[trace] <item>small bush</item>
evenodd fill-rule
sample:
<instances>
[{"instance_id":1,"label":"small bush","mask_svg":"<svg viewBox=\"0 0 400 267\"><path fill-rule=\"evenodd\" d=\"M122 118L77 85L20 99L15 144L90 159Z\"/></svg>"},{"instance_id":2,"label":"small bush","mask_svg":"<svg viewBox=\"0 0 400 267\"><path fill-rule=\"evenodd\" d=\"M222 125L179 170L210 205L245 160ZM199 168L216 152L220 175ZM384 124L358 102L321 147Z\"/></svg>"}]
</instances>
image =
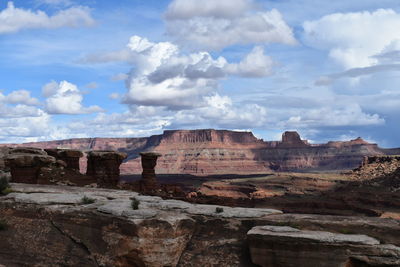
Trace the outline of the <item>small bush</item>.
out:
<instances>
[{"instance_id":1,"label":"small bush","mask_svg":"<svg viewBox=\"0 0 400 267\"><path fill-rule=\"evenodd\" d=\"M135 198L132 198L131 201L131 206L133 210L138 210L139 208L140 201Z\"/></svg>"},{"instance_id":2,"label":"small bush","mask_svg":"<svg viewBox=\"0 0 400 267\"><path fill-rule=\"evenodd\" d=\"M224 209L220 207L216 207L216 208L215 212L217 213L221 213L225 210Z\"/></svg>"},{"instance_id":3,"label":"small bush","mask_svg":"<svg viewBox=\"0 0 400 267\"><path fill-rule=\"evenodd\" d=\"M340 232L342 234L357 234L355 232L348 229L341 229L337 232Z\"/></svg>"},{"instance_id":4,"label":"small bush","mask_svg":"<svg viewBox=\"0 0 400 267\"><path fill-rule=\"evenodd\" d=\"M81 199L81 203L85 205L94 203L96 200L92 198L85 196Z\"/></svg>"},{"instance_id":5,"label":"small bush","mask_svg":"<svg viewBox=\"0 0 400 267\"><path fill-rule=\"evenodd\" d=\"M6 221L2 219L0 219L0 231L5 230L6 230L8 226Z\"/></svg>"},{"instance_id":6,"label":"small bush","mask_svg":"<svg viewBox=\"0 0 400 267\"><path fill-rule=\"evenodd\" d=\"M7 178L5 175L0 175L0 195L3 195L9 193L11 189L10 190L10 186Z\"/></svg>"}]
</instances>

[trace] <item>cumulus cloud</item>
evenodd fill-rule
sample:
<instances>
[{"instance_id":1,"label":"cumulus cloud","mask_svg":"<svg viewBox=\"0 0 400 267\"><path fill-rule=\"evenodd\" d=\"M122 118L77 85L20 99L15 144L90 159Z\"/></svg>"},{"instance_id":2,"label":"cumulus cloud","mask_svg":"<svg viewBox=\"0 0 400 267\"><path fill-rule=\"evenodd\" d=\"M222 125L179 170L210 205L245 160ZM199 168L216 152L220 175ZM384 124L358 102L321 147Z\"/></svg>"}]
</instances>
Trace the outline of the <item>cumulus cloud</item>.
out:
<instances>
[{"instance_id":1,"label":"cumulus cloud","mask_svg":"<svg viewBox=\"0 0 400 267\"><path fill-rule=\"evenodd\" d=\"M193 0L174 0L169 6L167 11L165 15L167 19L189 19L193 17L203 16L207 16L221 18L231 18L239 16L253 7L252 1L248 0L222 0L218 1L210 0L203 0L200 5L199 1Z\"/></svg>"},{"instance_id":2,"label":"cumulus cloud","mask_svg":"<svg viewBox=\"0 0 400 267\"><path fill-rule=\"evenodd\" d=\"M271 74L271 70L273 63L272 59L264 54L264 50L260 47L255 47L240 63L228 63L226 59L222 57L214 58L207 52L200 52L188 54L183 54L175 44L168 42L153 43L144 38L137 36L132 36L128 45L131 50L130 58L134 58L136 64L126 81L128 92L125 96L123 102L129 104L155 106L165 106L171 109L177 109L198 107L202 105L206 105L205 96L211 95L215 91L218 86L218 80L230 75L234 75L248 77L263 77Z\"/></svg>"},{"instance_id":3,"label":"cumulus cloud","mask_svg":"<svg viewBox=\"0 0 400 267\"><path fill-rule=\"evenodd\" d=\"M268 11L257 11L253 2L249 0L223 0L219 1L207 0L203 1L189 0L174 0L169 6L165 14L167 30L168 34L176 38L177 42L198 48L202 48L218 50L236 44L252 44L256 43L260 44L281 43L291 45L296 44L292 29L287 25L279 11L275 9Z\"/></svg>"},{"instance_id":4,"label":"cumulus cloud","mask_svg":"<svg viewBox=\"0 0 400 267\"><path fill-rule=\"evenodd\" d=\"M91 17L89 8L81 6L72 7L62 10L51 16L48 15L44 12L39 10L35 12L35 11L20 8L16 8L13 3L14 2L9 1L6 8L0 11L0 34L17 32L24 29L45 28L53 29L54 28L67 27L90 26L94 24L94 19Z\"/></svg>"},{"instance_id":5,"label":"cumulus cloud","mask_svg":"<svg viewBox=\"0 0 400 267\"><path fill-rule=\"evenodd\" d=\"M400 27L400 15L391 9L379 9L373 12L336 13L325 16L317 20L304 22L303 26L304 30L304 40L307 45L320 49L329 51L329 56L335 61L345 68L359 68L372 66L378 63L378 59L374 56L385 51L386 53L400 48L400 33L398 30Z\"/></svg>"},{"instance_id":6,"label":"cumulus cloud","mask_svg":"<svg viewBox=\"0 0 400 267\"><path fill-rule=\"evenodd\" d=\"M73 84L66 81L63 81L58 84L54 81L45 85L42 90L44 96L46 96L45 107L46 111L50 114L80 114L100 112L104 110L97 106L84 107L82 104L83 96L80 90Z\"/></svg>"},{"instance_id":7,"label":"cumulus cloud","mask_svg":"<svg viewBox=\"0 0 400 267\"><path fill-rule=\"evenodd\" d=\"M31 95L29 91L25 90L16 90L5 96L4 95L0 93L0 100L1 102L5 102L11 104L21 104L29 106L35 106L40 104L39 100L35 98L31 97Z\"/></svg>"},{"instance_id":8,"label":"cumulus cloud","mask_svg":"<svg viewBox=\"0 0 400 267\"><path fill-rule=\"evenodd\" d=\"M186 124L195 127L200 124L207 125L213 125L224 128L255 128L264 126L267 118L267 110L263 107L257 104L247 104L235 105L229 96L220 96L218 93L210 96L205 97L206 105L197 109L186 111L184 110L180 111L175 115L173 124L177 125Z\"/></svg>"},{"instance_id":9,"label":"cumulus cloud","mask_svg":"<svg viewBox=\"0 0 400 267\"><path fill-rule=\"evenodd\" d=\"M240 76L249 77L263 77L268 76L272 74L272 69L274 65L274 62L271 57L264 55L264 50L261 46L256 46L240 63L236 64L235 63L227 65L226 69L228 73Z\"/></svg>"}]
</instances>

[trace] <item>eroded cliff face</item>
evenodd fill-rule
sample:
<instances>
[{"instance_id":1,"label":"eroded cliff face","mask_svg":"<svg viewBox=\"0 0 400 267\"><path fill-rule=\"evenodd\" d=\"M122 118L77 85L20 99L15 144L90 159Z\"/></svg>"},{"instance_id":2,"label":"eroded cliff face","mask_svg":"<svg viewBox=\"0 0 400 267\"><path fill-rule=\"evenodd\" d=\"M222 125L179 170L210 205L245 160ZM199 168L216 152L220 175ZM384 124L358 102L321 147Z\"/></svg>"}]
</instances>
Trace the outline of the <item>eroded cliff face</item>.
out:
<instances>
[{"instance_id":1,"label":"eroded cliff face","mask_svg":"<svg viewBox=\"0 0 400 267\"><path fill-rule=\"evenodd\" d=\"M247 266L267 266L271 262L278 263L272 266L296 266L299 254L303 263L311 259L316 266L342 266L343 262L353 262L358 259L361 263L349 266L398 266L400 254L400 226L397 220L379 218L284 214L278 210L268 209L236 208L222 206L193 204L176 200L164 200L158 197L141 195L129 191L76 187L12 184L13 193L0 197L0 263L8 267L21 266L135 266L141 267L210 266L232 267ZM94 201L91 205L81 201L84 195ZM140 202L137 209L132 208L132 197ZM318 256L318 252L324 252L325 257Z\"/></svg>"},{"instance_id":2,"label":"eroded cliff face","mask_svg":"<svg viewBox=\"0 0 400 267\"><path fill-rule=\"evenodd\" d=\"M157 173L174 174L210 175L219 174L249 174L264 173L272 171L337 170L351 169L357 167L362 160L364 156L390 154L398 153L398 150L387 150L379 148L376 144L371 144L360 138L346 142L330 142L326 144L314 145L309 144L306 140L302 140L297 132L285 132L282 137L282 141L265 141L258 139L250 132L237 132L233 131L205 129L206 130L174 130L166 131L161 135L156 135L146 138L88 138L23 144L23 146L29 146L45 148L55 148L59 147L86 150L117 150L128 154L128 158L121 166L121 174L141 174L141 169L139 153L145 151L154 151L164 155L158 160ZM86 160L82 157L81 162L82 173L86 168Z\"/></svg>"}]
</instances>

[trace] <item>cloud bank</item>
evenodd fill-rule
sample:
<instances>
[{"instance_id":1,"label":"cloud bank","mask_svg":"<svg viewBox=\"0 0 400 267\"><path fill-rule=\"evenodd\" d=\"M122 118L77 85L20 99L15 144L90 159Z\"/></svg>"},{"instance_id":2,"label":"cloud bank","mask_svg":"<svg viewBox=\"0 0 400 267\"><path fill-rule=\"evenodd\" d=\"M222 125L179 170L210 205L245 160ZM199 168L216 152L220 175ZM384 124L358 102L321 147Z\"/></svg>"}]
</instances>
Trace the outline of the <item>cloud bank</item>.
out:
<instances>
[{"instance_id":1,"label":"cloud bank","mask_svg":"<svg viewBox=\"0 0 400 267\"><path fill-rule=\"evenodd\" d=\"M0 11L0 34L13 33L26 29L33 29L46 28L51 29L63 27L69 27L90 26L94 25L94 19L91 17L89 8L81 6L73 7L60 11L53 15L49 16L44 12L39 10L35 12L35 11L15 7L13 2L9 1L6 8Z\"/></svg>"}]
</instances>

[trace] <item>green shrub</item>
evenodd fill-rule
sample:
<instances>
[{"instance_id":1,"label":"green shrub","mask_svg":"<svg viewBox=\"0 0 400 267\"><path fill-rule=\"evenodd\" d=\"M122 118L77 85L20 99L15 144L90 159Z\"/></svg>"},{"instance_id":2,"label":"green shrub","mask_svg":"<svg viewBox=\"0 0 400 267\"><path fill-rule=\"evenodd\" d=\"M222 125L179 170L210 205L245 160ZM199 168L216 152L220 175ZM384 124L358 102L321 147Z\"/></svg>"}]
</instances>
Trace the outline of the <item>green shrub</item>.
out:
<instances>
[{"instance_id":1,"label":"green shrub","mask_svg":"<svg viewBox=\"0 0 400 267\"><path fill-rule=\"evenodd\" d=\"M357 234L353 231L348 229L341 229L337 232L340 232L342 234Z\"/></svg>"},{"instance_id":2,"label":"green shrub","mask_svg":"<svg viewBox=\"0 0 400 267\"><path fill-rule=\"evenodd\" d=\"M85 196L81 199L81 203L85 205L94 203L96 200L92 198Z\"/></svg>"},{"instance_id":3,"label":"green shrub","mask_svg":"<svg viewBox=\"0 0 400 267\"><path fill-rule=\"evenodd\" d=\"M8 226L6 221L2 219L0 219L0 231L5 230L6 230Z\"/></svg>"},{"instance_id":4,"label":"green shrub","mask_svg":"<svg viewBox=\"0 0 400 267\"><path fill-rule=\"evenodd\" d=\"M140 201L135 198L132 198L131 201L131 206L133 210L138 210L139 208Z\"/></svg>"},{"instance_id":5,"label":"green shrub","mask_svg":"<svg viewBox=\"0 0 400 267\"><path fill-rule=\"evenodd\" d=\"M5 175L0 175L0 195L2 195L10 193L11 189L7 178Z\"/></svg>"},{"instance_id":6,"label":"green shrub","mask_svg":"<svg viewBox=\"0 0 400 267\"><path fill-rule=\"evenodd\" d=\"M217 213L221 213L225 210L221 207L216 207L215 212Z\"/></svg>"}]
</instances>

